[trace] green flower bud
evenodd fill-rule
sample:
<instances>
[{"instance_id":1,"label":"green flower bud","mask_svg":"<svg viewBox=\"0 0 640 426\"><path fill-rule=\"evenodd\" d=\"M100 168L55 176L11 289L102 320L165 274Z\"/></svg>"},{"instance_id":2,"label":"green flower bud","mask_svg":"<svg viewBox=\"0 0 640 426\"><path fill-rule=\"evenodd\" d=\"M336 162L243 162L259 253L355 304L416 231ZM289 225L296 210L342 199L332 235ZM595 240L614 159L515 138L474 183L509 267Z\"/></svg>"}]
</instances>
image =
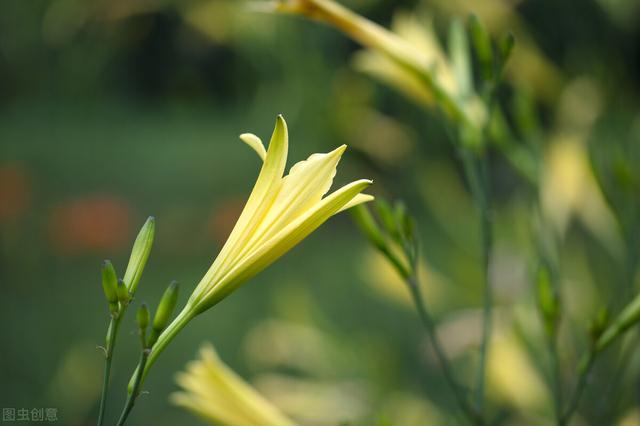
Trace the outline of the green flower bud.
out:
<instances>
[{"instance_id":1,"label":"green flower bud","mask_svg":"<svg viewBox=\"0 0 640 426\"><path fill-rule=\"evenodd\" d=\"M114 268L112 264L109 260L104 260L102 268L102 285L105 296L107 300L110 304L118 302L117 289L117 276Z\"/></svg>"},{"instance_id":2,"label":"green flower bud","mask_svg":"<svg viewBox=\"0 0 640 426\"><path fill-rule=\"evenodd\" d=\"M368 209L368 208L362 205L358 205L350 209L351 216L358 227L361 231L370 241L374 246L381 250L385 249L387 244L383 235L375 220Z\"/></svg>"},{"instance_id":3,"label":"green flower bud","mask_svg":"<svg viewBox=\"0 0 640 426\"><path fill-rule=\"evenodd\" d=\"M394 240L399 240L400 234L398 227L398 223L396 219L396 215L391 205L385 199L379 198L375 200L375 206L378 217L379 217L385 232L394 238Z\"/></svg>"},{"instance_id":4,"label":"green flower bud","mask_svg":"<svg viewBox=\"0 0 640 426\"><path fill-rule=\"evenodd\" d=\"M134 294L150 253L153 243L155 232L155 218L150 216L141 229L134 243L128 265L124 277L124 282L128 290L132 294Z\"/></svg>"},{"instance_id":5,"label":"green flower bud","mask_svg":"<svg viewBox=\"0 0 640 426\"><path fill-rule=\"evenodd\" d=\"M551 273L548 267L542 264L538 269L537 276L537 294L538 304L544 324L545 332L550 336L555 334L560 314L560 301L551 281Z\"/></svg>"},{"instance_id":6,"label":"green flower bud","mask_svg":"<svg viewBox=\"0 0 640 426\"><path fill-rule=\"evenodd\" d=\"M143 334L146 330L150 322L150 313L148 308L146 304L142 303L139 308L136 315L136 319L139 329Z\"/></svg>"},{"instance_id":7,"label":"green flower bud","mask_svg":"<svg viewBox=\"0 0 640 426\"><path fill-rule=\"evenodd\" d=\"M117 292L118 300L124 305L128 304L129 303L131 299L131 295L128 290L123 280L118 280L117 285Z\"/></svg>"},{"instance_id":8,"label":"green flower bud","mask_svg":"<svg viewBox=\"0 0 640 426\"><path fill-rule=\"evenodd\" d=\"M178 296L178 285L177 281L172 281L165 291L158 306L153 322L153 328L160 332L168 325L176 305Z\"/></svg>"},{"instance_id":9,"label":"green flower bud","mask_svg":"<svg viewBox=\"0 0 640 426\"><path fill-rule=\"evenodd\" d=\"M177 281L172 281L165 291L160 301L153 320L152 329L147 342L147 347L151 348L168 324L176 305L178 296L178 285Z\"/></svg>"},{"instance_id":10,"label":"green flower bud","mask_svg":"<svg viewBox=\"0 0 640 426\"><path fill-rule=\"evenodd\" d=\"M469 31L475 52L477 56L480 67L480 73L484 81L492 81L494 74L494 61L492 44L487 29L474 13L469 16L468 25Z\"/></svg>"}]
</instances>

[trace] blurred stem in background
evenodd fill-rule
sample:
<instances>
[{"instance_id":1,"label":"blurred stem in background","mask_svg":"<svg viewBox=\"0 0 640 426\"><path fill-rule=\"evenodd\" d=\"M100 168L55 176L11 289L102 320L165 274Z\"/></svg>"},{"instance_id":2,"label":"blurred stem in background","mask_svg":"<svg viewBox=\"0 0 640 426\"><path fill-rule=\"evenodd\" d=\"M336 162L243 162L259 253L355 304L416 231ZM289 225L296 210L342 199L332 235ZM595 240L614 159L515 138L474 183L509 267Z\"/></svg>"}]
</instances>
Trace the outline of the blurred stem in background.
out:
<instances>
[{"instance_id":1,"label":"blurred stem in background","mask_svg":"<svg viewBox=\"0 0 640 426\"><path fill-rule=\"evenodd\" d=\"M442 347L437 332L437 326L428 309L422 294L417 264L419 243L416 237L413 219L406 211L403 205L398 202L393 210L388 203L383 200L378 200L375 204L382 224L381 228L366 206L358 206L352 209L352 217L362 232L374 246L392 264L407 286L409 290L422 324L426 332L444 376L454 395L459 408L471 423L480 425L484 423L480 412L470 403L467 389L458 384L449 361Z\"/></svg>"},{"instance_id":2,"label":"blurred stem in background","mask_svg":"<svg viewBox=\"0 0 640 426\"><path fill-rule=\"evenodd\" d=\"M587 385L591 371L598 356L607 348L619 339L627 331L640 322L640 294L637 294L633 300L625 306L615 319L608 324L608 311L605 309L601 310L593 321L591 327L591 343L587 351L581 358L577 368L578 377L576 381L576 385L569 403L561 419L560 425L567 425L576 410Z\"/></svg>"},{"instance_id":3,"label":"blurred stem in background","mask_svg":"<svg viewBox=\"0 0 640 426\"><path fill-rule=\"evenodd\" d=\"M483 413L484 405L485 383L487 356L488 347L491 335L493 302L493 294L490 276L490 259L492 247L492 228L489 207L489 196L487 166L486 156L479 157L470 155L469 151L463 151L463 162L465 170L477 208L479 216L483 283L483 311L482 318L483 328L480 349L480 359L477 374L475 403L479 411Z\"/></svg>"},{"instance_id":4,"label":"blurred stem in background","mask_svg":"<svg viewBox=\"0 0 640 426\"><path fill-rule=\"evenodd\" d=\"M461 154L465 175L477 209L479 218L483 297L482 317L483 323L474 399L475 410L465 409L466 399L461 404L465 410L473 414L470 420L484 422L486 364L492 326L493 296L490 273L490 260L492 248L492 228L489 201L488 155L487 148L490 138L495 93L514 44L513 36L507 35L495 49L488 33L477 18L470 17L468 30L481 68L479 93L474 87L474 76L467 28L455 19L450 26L448 56L438 50L436 41L434 51L424 51L390 31L330 0L281 0L274 3L274 8L279 11L300 14L333 25L358 42L382 55L400 69L405 78L422 87L431 107L442 112L451 141ZM520 159L513 162L525 176L530 176L530 166L523 166ZM509 146L508 132L502 131L501 146ZM412 291L419 311L423 310L419 295ZM388 253L383 244L377 243L377 247L384 253ZM428 324L430 316L421 314ZM404 274L405 280L410 275Z\"/></svg>"}]
</instances>

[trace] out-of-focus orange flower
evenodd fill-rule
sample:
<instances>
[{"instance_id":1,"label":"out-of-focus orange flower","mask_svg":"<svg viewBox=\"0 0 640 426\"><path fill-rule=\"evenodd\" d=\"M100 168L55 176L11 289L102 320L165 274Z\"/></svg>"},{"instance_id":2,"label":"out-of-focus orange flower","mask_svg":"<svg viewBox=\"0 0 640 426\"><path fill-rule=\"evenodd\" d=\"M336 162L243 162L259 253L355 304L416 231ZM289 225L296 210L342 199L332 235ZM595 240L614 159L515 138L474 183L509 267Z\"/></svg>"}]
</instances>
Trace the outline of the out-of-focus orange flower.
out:
<instances>
[{"instance_id":1,"label":"out-of-focus orange flower","mask_svg":"<svg viewBox=\"0 0 640 426\"><path fill-rule=\"evenodd\" d=\"M124 246L130 238L132 230L132 210L126 201L114 195L92 195L86 197L73 200L54 207L50 215L48 226L52 244L57 251L65 253L83 252L88 250L103 252L113 250Z\"/></svg>"},{"instance_id":2,"label":"out-of-focus orange flower","mask_svg":"<svg viewBox=\"0 0 640 426\"><path fill-rule=\"evenodd\" d=\"M229 236L244 206L245 200L239 196L232 196L223 200L220 204L216 206L208 222L207 231L208 237L212 237L215 241L221 245L224 243Z\"/></svg>"},{"instance_id":3,"label":"out-of-focus orange flower","mask_svg":"<svg viewBox=\"0 0 640 426\"><path fill-rule=\"evenodd\" d=\"M0 165L0 223L2 223L19 217L25 214L29 207L31 196L31 187L28 173L24 166L17 164Z\"/></svg>"}]
</instances>

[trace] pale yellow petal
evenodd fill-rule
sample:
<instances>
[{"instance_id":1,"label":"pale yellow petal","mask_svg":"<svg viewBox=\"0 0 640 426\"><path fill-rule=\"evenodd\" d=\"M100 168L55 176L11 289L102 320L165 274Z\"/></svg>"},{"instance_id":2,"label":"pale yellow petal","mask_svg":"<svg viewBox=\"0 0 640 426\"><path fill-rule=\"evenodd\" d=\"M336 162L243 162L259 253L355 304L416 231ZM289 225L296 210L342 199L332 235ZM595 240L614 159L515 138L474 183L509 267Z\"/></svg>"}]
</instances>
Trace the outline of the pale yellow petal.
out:
<instances>
[{"instance_id":1,"label":"pale yellow petal","mask_svg":"<svg viewBox=\"0 0 640 426\"><path fill-rule=\"evenodd\" d=\"M190 303L196 302L209 284L215 280L217 276L226 272L225 262L234 258L234 252L242 248L246 240L258 225L274 199L279 192L286 163L288 151L288 134L286 122L282 116L278 116L265 159L256 183L242 212L227 241L216 259L196 288L190 299Z\"/></svg>"},{"instance_id":2,"label":"pale yellow petal","mask_svg":"<svg viewBox=\"0 0 640 426\"><path fill-rule=\"evenodd\" d=\"M368 202L372 201L376 198L374 196L367 194L363 194L361 193L356 195L353 199L341 208L337 213L339 213L357 205Z\"/></svg>"},{"instance_id":3,"label":"pale yellow petal","mask_svg":"<svg viewBox=\"0 0 640 426\"><path fill-rule=\"evenodd\" d=\"M336 167L347 146L343 145L326 154L313 154L307 160L296 163L291 169L289 174L284 177L282 188L260 226L256 231L253 242L257 243L275 234L284 226L302 214L312 206L320 201L325 194L329 191L336 173Z\"/></svg>"},{"instance_id":4,"label":"pale yellow petal","mask_svg":"<svg viewBox=\"0 0 640 426\"><path fill-rule=\"evenodd\" d=\"M259 225L244 245L241 250L236 253L235 261L228 267L232 267L243 261L245 255L276 234L285 226L308 210L314 205L318 203L331 187L338 163L347 146L343 145L329 153L323 154L313 154L306 160L296 163L291 169L289 174L283 178L281 189Z\"/></svg>"},{"instance_id":5,"label":"pale yellow petal","mask_svg":"<svg viewBox=\"0 0 640 426\"><path fill-rule=\"evenodd\" d=\"M224 363L219 357L211 345L205 345L200 352L200 359L189 364L186 372L178 375L178 383L186 391L172 395L171 399L174 403L185 407L199 414L208 419L230 426L289 426L294 424L281 413L278 409L265 399Z\"/></svg>"},{"instance_id":6,"label":"pale yellow petal","mask_svg":"<svg viewBox=\"0 0 640 426\"><path fill-rule=\"evenodd\" d=\"M257 136L253 134L249 133L244 133L239 136L239 138L254 150L258 155L263 162L265 159L267 154L263 143L261 139Z\"/></svg>"},{"instance_id":7,"label":"pale yellow petal","mask_svg":"<svg viewBox=\"0 0 640 426\"><path fill-rule=\"evenodd\" d=\"M295 220L286 226L271 238L258 246L254 251L243 258L242 262L237 265L213 288L203 297L206 301L204 306L197 308L203 310L215 304L236 288L240 284L262 270L280 257L316 229L330 217L336 213L373 182L369 180L363 179L349 184L332 193Z\"/></svg>"}]
</instances>

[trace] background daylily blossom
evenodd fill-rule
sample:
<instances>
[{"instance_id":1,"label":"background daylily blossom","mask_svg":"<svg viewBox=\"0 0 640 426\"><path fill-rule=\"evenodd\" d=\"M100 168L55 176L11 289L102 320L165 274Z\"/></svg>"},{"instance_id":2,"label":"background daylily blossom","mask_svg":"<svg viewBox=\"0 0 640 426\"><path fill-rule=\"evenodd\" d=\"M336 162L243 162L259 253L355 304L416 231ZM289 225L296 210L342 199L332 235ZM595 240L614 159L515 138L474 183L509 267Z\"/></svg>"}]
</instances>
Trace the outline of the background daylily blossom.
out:
<instances>
[{"instance_id":1,"label":"background daylily blossom","mask_svg":"<svg viewBox=\"0 0 640 426\"><path fill-rule=\"evenodd\" d=\"M177 380L183 391L172 394L171 401L175 404L190 409L210 421L231 426L246 426L251 425L274 426L294 426L293 421L284 416L279 409L268 401L223 362L211 344L206 344L201 348L199 359L193 361L188 364L186 371L178 374Z\"/></svg>"},{"instance_id":2,"label":"background daylily blossom","mask_svg":"<svg viewBox=\"0 0 640 426\"><path fill-rule=\"evenodd\" d=\"M258 137L251 134L241 134L241 139L254 149L263 161L260 173L250 196L232 232L217 258L193 292L183 310L160 336L150 355L145 371L145 376L157 357L178 332L194 317L216 304L242 284L283 255L336 213L373 199L372 195L360 194L373 182L366 179L351 182L325 197L332 184L337 165L346 146L342 146L326 154L313 154L307 160L296 163L287 175L283 176L287 160L288 148L288 133L286 121L279 115L267 151Z\"/></svg>"}]
</instances>

